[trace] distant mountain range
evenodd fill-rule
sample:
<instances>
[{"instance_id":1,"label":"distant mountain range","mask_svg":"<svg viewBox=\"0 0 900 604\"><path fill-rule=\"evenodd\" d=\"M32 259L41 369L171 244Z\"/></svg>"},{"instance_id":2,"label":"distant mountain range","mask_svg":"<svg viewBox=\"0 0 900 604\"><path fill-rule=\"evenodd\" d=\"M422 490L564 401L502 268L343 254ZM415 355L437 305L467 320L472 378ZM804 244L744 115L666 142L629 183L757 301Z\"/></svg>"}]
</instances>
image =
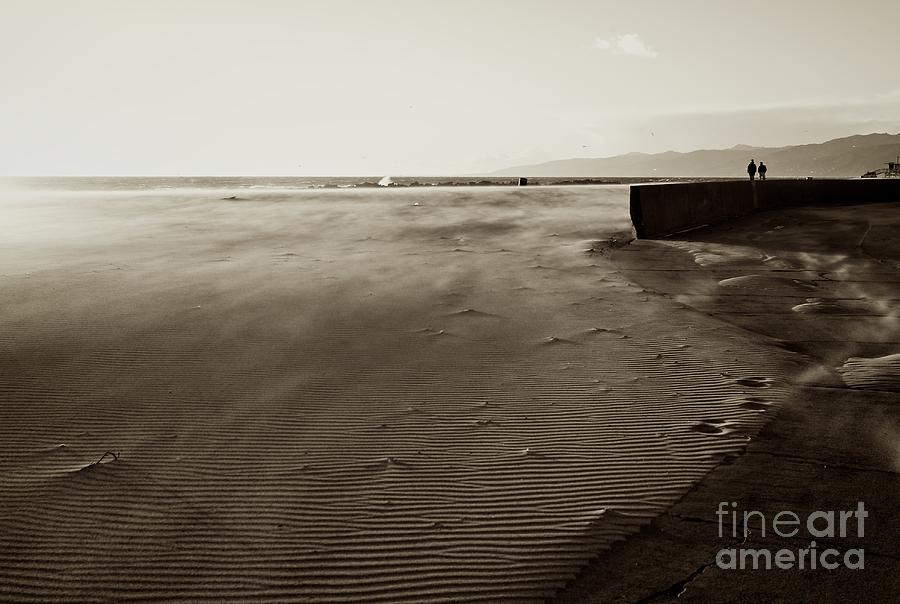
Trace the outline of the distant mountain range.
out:
<instances>
[{"instance_id":1,"label":"distant mountain range","mask_svg":"<svg viewBox=\"0 0 900 604\"><path fill-rule=\"evenodd\" d=\"M900 154L900 134L879 133L835 139L823 143L780 147L756 147L745 145L737 145L729 149L696 151L683 153L671 151L653 154L637 153L601 158L576 158L551 161L539 164L512 167L497 171L494 175L515 176L599 177L633 176L642 177L737 177L745 175L746 166L751 158L767 163L769 177L857 177L868 171L883 168L886 162L895 160Z\"/></svg>"}]
</instances>

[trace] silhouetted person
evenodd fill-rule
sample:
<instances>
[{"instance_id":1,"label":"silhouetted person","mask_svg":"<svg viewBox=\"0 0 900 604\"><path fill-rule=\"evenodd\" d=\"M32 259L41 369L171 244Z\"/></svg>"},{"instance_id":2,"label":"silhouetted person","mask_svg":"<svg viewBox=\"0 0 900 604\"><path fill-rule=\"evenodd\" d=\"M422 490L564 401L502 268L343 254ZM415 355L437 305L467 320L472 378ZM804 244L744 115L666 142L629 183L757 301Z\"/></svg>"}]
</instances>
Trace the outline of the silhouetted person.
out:
<instances>
[{"instance_id":1,"label":"silhouetted person","mask_svg":"<svg viewBox=\"0 0 900 604\"><path fill-rule=\"evenodd\" d=\"M747 172L751 181L753 181L757 172L757 166L752 158L747 167Z\"/></svg>"},{"instance_id":2,"label":"silhouetted person","mask_svg":"<svg viewBox=\"0 0 900 604\"><path fill-rule=\"evenodd\" d=\"M758 171L760 180L765 180L766 176L767 168L763 161L762 160L759 164Z\"/></svg>"}]
</instances>

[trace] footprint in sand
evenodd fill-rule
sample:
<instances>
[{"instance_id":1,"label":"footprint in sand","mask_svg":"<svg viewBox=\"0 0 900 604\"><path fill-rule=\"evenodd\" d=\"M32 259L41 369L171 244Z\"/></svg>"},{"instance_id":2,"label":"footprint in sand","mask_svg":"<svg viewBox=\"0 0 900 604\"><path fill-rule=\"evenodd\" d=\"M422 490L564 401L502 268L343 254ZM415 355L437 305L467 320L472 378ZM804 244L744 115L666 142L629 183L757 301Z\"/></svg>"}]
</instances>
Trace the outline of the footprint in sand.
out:
<instances>
[{"instance_id":1,"label":"footprint in sand","mask_svg":"<svg viewBox=\"0 0 900 604\"><path fill-rule=\"evenodd\" d=\"M768 411L772 404L771 402L759 397L749 397L739 404L739 407L743 409L755 411Z\"/></svg>"},{"instance_id":2,"label":"footprint in sand","mask_svg":"<svg viewBox=\"0 0 900 604\"><path fill-rule=\"evenodd\" d=\"M802 280L796 279L791 279L791 282L801 287L811 290L816 290L819 286L815 283L811 281Z\"/></svg>"},{"instance_id":3,"label":"footprint in sand","mask_svg":"<svg viewBox=\"0 0 900 604\"><path fill-rule=\"evenodd\" d=\"M613 328L591 327L585 333L593 335L609 333L610 334L622 334L621 330Z\"/></svg>"},{"instance_id":4,"label":"footprint in sand","mask_svg":"<svg viewBox=\"0 0 900 604\"><path fill-rule=\"evenodd\" d=\"M844 307L839 304L832 301L828 301L815 298L807 298L806 303L800 304L792 307L792 311L804 314L852 314L853 311Z\"/></svg>"},{"instance_id":5,"label":"footprint in sand","mask_svg":"<svg viewBox=\"0 0 900 604\"><path fill-rule=\"evenodd\" d=\"M427 327L416 331L421 334L432 337L437 336L441 336L445 335L445 330L441 329L439 330L429 327Z\"/></svg>"},{"instance_id":6,"label":"footprint in sand","mask_svg":"<svg viewBox=\"0 0 900 604\"><path fill-rule=\"evenodd\" d=\"M726 428L727 422L720 420L703 420L692 425L690 429L696 432L714 435L721 435L727 432Z\"/></svg>"},{"instance_id":7,"label":"footprint in sand","mask_svg":"<svg viewBox=\"0 0 900 604\"><path fill-rule=\"evenodd\" d=\"M366 469L373 471L386 470L390 468L405 468L411 465L406 462L398 459L392 456L385 456L377 459L373 462L367 465Z\"/></svg>"},{"instance_id":8,"label":"footprint in sand","mask_svg":"<svg viewBox=\"0 0 900 604\"><path fill-rule=\"evenodd\" d=\"M718 285L722 287L759 287L765 282L765 278L759 275L754 274L752 275L745 275L723 279L718 282Z\"/></svg>"},{"instance_id":9,"label":"footprint in sand","mask_svg":"<svg viewBox=\"0 0 900 604\"><path fill-rule=\"evenodd\" d=\"M760 377L750 377L748 378L742 378L735 380L735 383L742 386L757 388L770 388L774 380L770 378Z\"/></svg>"},{"instance_id":10,"label":"footprint in sand","mask_svg":"<svg viewBox=\"0 0 900 604\"><path fill-rule=\"evenodd\" d=\"M566 339L553 336L549 336L542 339L540 344L549 345L578 345L578 343L571 340Z\"/></svg>"},{"instance_id":11,"label":"footprint in sand","mask_svg":"<svg viewBox=\"0 0 900 604\"><path fill-rule=\"evenodd\" d=\"M481 311L472 308L468 308L450 314L449 316L472 317L486 317L494 318L498 316L493 314Z\"/></svg>"}]
</instances>

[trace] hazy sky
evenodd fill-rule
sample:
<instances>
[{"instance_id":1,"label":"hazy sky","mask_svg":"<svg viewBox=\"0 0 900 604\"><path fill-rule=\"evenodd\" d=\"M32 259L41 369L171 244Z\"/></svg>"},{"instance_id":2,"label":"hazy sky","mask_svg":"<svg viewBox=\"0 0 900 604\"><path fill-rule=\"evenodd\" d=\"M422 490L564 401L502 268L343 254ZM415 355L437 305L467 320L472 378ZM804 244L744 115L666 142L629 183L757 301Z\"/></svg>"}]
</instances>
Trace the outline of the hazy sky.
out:
<instances>
[{"instance_id":1,"label":"hazy sky","mask_svg":"<svg viewBox=\"0 0 900 604\"><path fill-rule=\"evenodd\" d=\"M0 0L0 174L237 174L288 175L469 173L564 157L594 157L629 152L728 147L735 144L776 145L814 142L856 133L900 131L900 79L898 75L900 4L897 0L604 1L454 0L290 0L64 0Z\"/></svg>"}]
</instances>

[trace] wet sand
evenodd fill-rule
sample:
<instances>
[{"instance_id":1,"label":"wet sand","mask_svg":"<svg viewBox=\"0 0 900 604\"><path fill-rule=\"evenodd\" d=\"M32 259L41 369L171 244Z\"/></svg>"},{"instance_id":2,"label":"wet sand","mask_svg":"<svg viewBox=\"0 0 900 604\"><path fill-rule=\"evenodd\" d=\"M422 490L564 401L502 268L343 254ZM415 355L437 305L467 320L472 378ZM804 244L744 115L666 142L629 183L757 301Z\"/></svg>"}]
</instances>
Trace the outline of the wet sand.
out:
<instances>
[{"instance_id":1,"label":"wet sand","mask_svg":"<svg viewBox=\"0 0 900 604\"><path fill-rule=\"evenodd\" d=\"M777 416L741 454L729 458L641 533L597 558L555 600L561 602L829 601L878 602L894 601L900 588L900 510L900 340L900 202L849 207L812 207L767 212L690 234L689 240L640 241L616 251L613 260L628 278L767 343L773 351L792 350L797 366L783 376L793 389ZM865 569L722 570L715 564L718 549L737 546L757 549L810 548L808 534L786 539L763 531L756 516L748 525L750 535L744 540L742 525L735 540L727 531L720 539L717 512L720 502L737 502L741 510L761 510L768 519L786 509L804 518L814 511L855 510L861 500L869 514L864 535L816 539L819 550L832 547L842 554L853 547L865 549Z\"/></svg>"},{"instance_id":2,"label":"wet sand","mask_svg":"<svg viewBox=\"0 0 900 604\"><path fill-rule=\"evenodd\" d=\"M641 246L622 246L629 230L626 187L274 192L4 194L0 207L5 228L0 264L0 600L21 602L54 601L541 601L559 591L600 551L635 533L677 502L724 459L740 454L796 386L784 379L807 362L759 337L638 283L609 259Z\"/></svg>"}]
</instances>

